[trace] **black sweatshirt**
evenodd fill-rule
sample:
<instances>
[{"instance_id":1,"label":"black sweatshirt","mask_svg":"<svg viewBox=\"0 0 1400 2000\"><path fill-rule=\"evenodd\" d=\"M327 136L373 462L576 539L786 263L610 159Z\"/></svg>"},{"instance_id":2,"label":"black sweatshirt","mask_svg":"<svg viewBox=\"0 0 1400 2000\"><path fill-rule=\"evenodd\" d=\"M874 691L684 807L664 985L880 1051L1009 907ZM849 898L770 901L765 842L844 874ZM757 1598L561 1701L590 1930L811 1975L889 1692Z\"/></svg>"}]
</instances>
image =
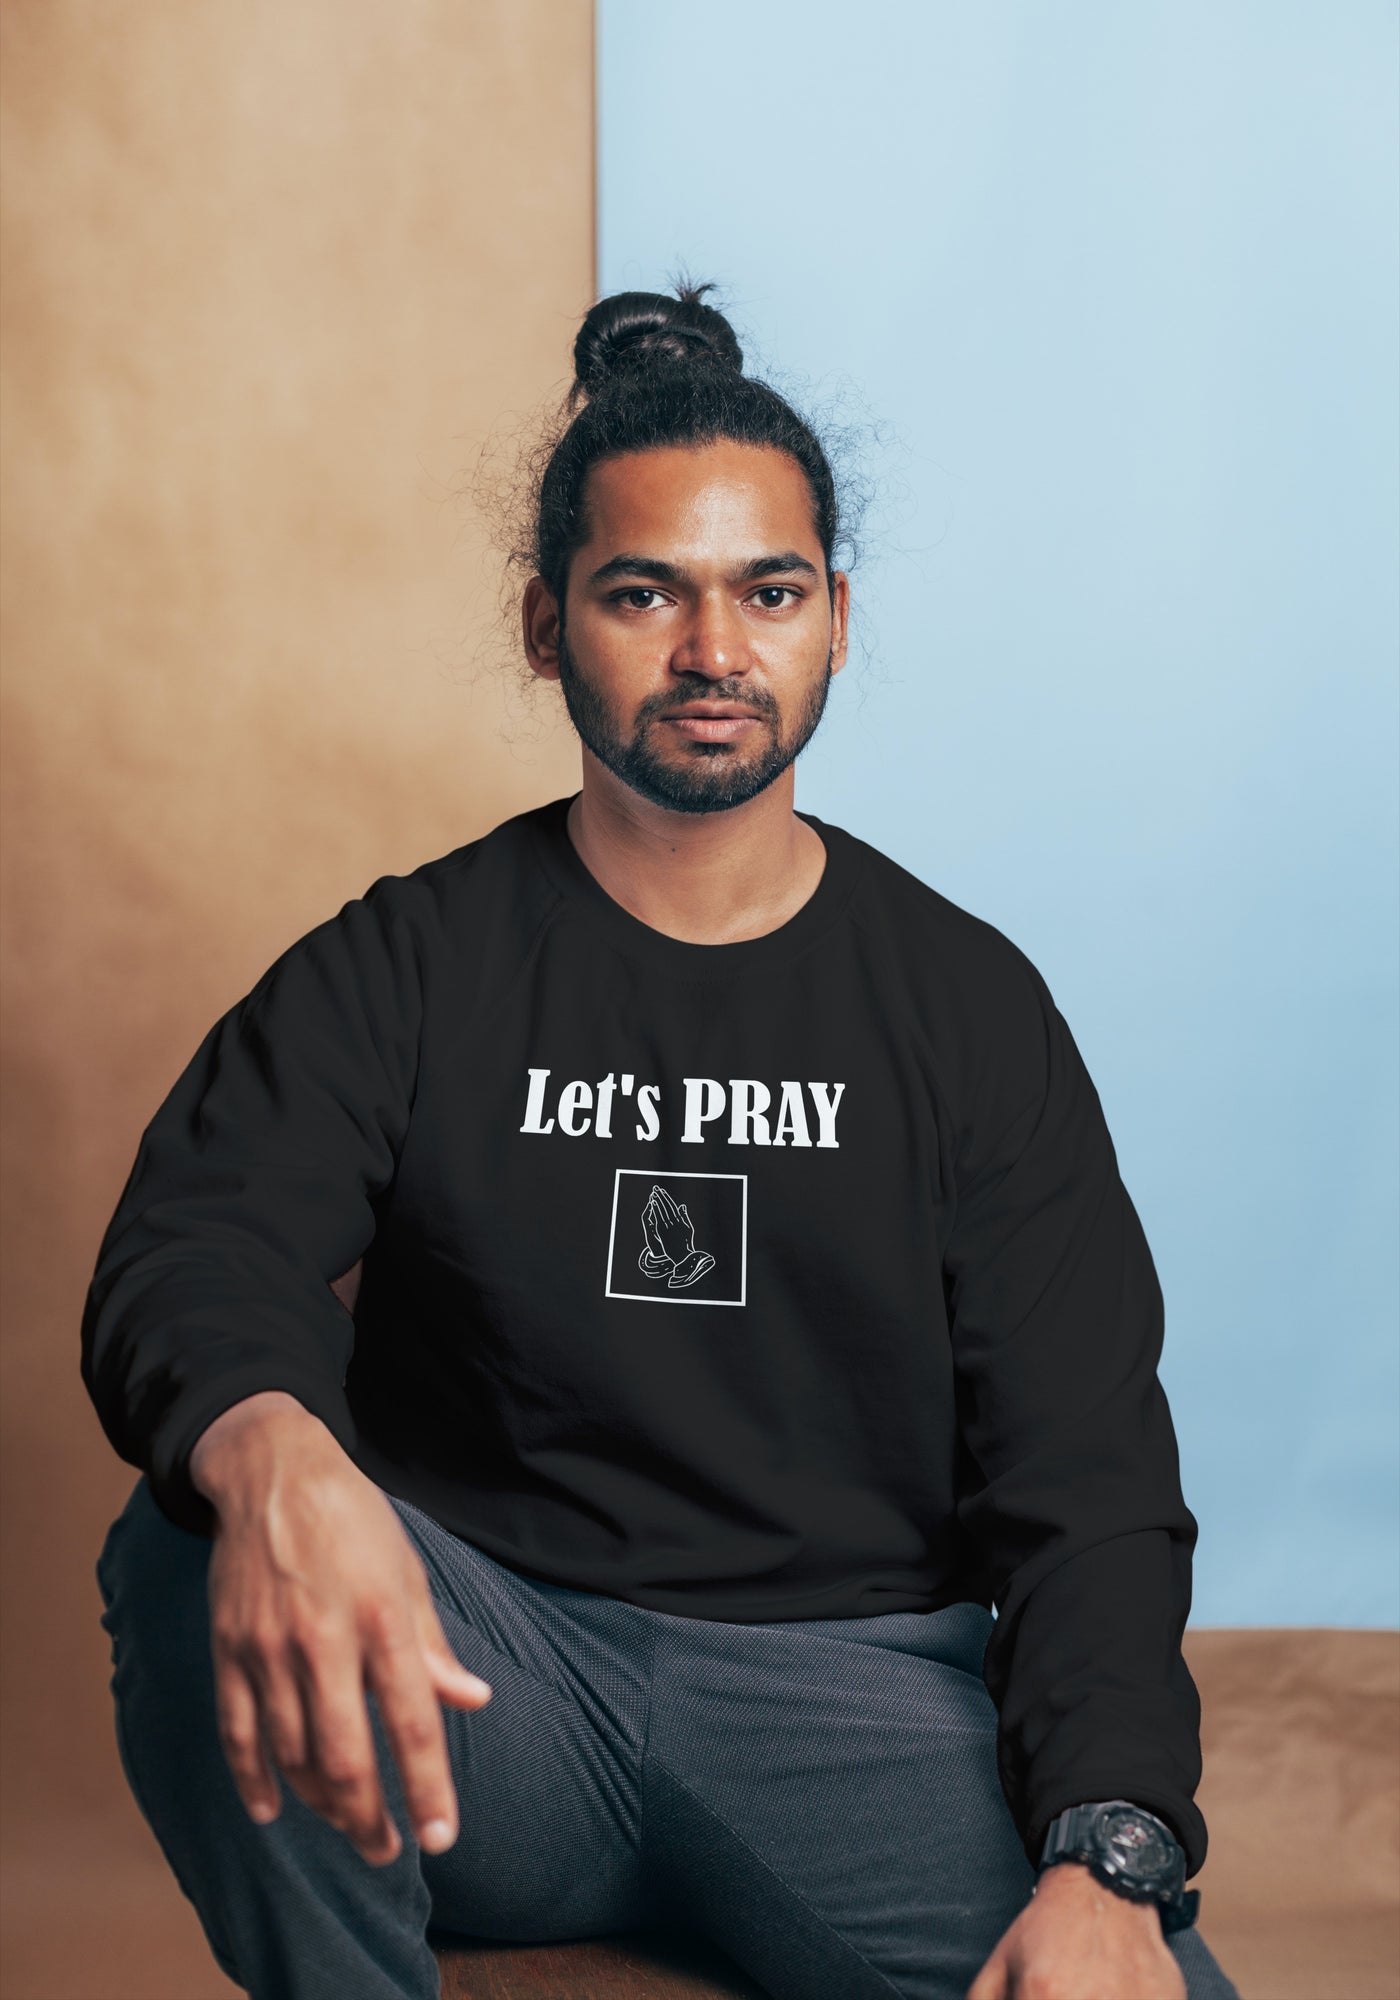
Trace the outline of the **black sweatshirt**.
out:
<instances>
[{"instance_id":1,"label":"black sweatshirt","mask_svg":"<svg viewBox=\"0 0 1400 2000\"><path fill-rule=\"evenodd\" d=\"M82 1320L82 1375L108 1437L178 1525L212 1535L214 1514L187 1474L193 1444L221 1411L258 1390L286 1390L322 1419L368 1477L521 1573L675 1614L748 1622L863 1616L973 1600L996 1607L984 1674L997 1707L1000 1781L1032 1862L1049 1819L1068 1803L1126 1796L1168 1821L1196 1871L1204 1857L1197 1694L1181 1653L1197 1524L1183 1500L1172 1420L1158 1375L1164 1304L1090 1075L1041 975L1017 946L848 831L803 813L828 850L817 891L771 934L719 946L670 939L609 898L571 845L562 797L402 876L386 876L288 948L208 1033L149 1124L100 1249ZM364 1256L353 1319L330 1286Z\"/></svg>"}]
</instances>

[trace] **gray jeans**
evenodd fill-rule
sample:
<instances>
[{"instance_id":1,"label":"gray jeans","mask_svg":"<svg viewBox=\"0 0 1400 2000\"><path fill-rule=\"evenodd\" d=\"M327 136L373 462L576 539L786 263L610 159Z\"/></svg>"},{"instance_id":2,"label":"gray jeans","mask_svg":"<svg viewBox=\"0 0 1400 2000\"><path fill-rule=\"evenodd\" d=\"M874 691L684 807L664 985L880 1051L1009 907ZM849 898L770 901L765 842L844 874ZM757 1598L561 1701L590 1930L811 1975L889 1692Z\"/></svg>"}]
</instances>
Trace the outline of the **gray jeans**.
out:
<instances>
[{"instance_id":1,"label":"gray jeans","mask_svg":"<svg viewBox=\"0 0 1400 2000\"><path fill-rule=\"evenodd\" d=\"M222 1968L257 2000L440 2000L433 1945L457 1934L521 1942L583 1938L670 1920L707 1934L778 2000L960 2000L1034 1880L995 1776L995 1712L980 1672L992 1615L978 1605L860 1618L746 1625L664 1614L522 1577L397 1498L391 1501L424 1563L448 1643L495 1691L481 1711L442 1710L460 1802L460 1838L441 1856L418 1849L373 1694L367 1697L387 1799L405 1844L394 1863L375 1868L285 1785L279 1818L260 1828L246 1815L217 1740L206 1587L211 1543L167 1521L142 1477L107 1534L96 1568L112 1650L117 1742L127 1779ZM1195 1930L1170 1940L1193 2000L1240 2000Z\"/></svg>"}]
</instances>

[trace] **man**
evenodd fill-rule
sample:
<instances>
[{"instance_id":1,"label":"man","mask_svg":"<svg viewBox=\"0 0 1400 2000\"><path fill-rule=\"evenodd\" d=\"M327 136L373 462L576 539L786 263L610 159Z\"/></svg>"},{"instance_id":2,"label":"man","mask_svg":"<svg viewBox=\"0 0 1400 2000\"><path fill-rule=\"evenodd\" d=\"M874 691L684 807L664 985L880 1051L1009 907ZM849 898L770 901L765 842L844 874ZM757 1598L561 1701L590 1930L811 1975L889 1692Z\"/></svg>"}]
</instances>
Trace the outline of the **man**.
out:
<instances>
[{"instance_id":1,"label":"man","mask_svg":"<svg viewBox=\"0 0 1400 2000\"><path fill-rule=\"evenodd\" d=\"M99 1563L127 1775L224 1967L255 1995L436 1995L428 1929L516 1939L588 1936L669 1915L701 1927L782 2000L900 1994L923 2000L1220 2000L1234 1992L1195 1930L1185 1880L1202 1862L1197 1696L1180 1654L1194 1535L1160 1382L1161 1292L1090 1081L1041 976L1011 942L842 829L794 810L793 766L846 659L849 581L834 563L840 510L821 443L780 396L747 376L729 324L694 291L602 300L578 336L575 410L539 481L522 624L529 669L559 685L583 746L583 786L400 878L387 877L292 947L210 1033L150 1124L100 1252L83 1325L83 1373L113 1445L144 1472Z\"/></svg>"}]
</instances>

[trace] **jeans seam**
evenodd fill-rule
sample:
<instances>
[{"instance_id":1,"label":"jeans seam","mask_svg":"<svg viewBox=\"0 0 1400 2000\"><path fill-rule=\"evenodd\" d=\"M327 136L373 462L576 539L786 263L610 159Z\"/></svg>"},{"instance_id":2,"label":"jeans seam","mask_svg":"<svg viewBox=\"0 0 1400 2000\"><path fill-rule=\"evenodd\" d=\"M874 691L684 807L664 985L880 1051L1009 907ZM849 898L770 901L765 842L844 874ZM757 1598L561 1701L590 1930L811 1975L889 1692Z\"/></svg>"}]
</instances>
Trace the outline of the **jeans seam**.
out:
<instances>
[{"instance_id":1,"label":"jeans seam","mask_svg":"<svg viewBox=\"0 0 1400 2000\"><path fill-rule=\"evenodd\" d=\"M643 1881L647 1873L647 1811L648 1789L646 1782L646 1771L649 1757L655 1704L656 1667L658 1644L658 1628L655 1622L649 1620L650 1645L647 1671L645 1720L638 1762L638 1853Z\"/></svg>"},{"instance_id":2,"label":"jeans seam","mask_svg":"<svg viewBox=\"0 0 1400 2000\"><path fill-rule=\"evenodd\" d=\"M757 1866L810 1915L813 1921L859 1964L863 1970L878 1979L897 2000L905 2000L900 1990L883 1970L868 1960L842 1932L772 1866L719 1812L699 1795L690 1784L657 1758L655 1767L663 1772L669 1781L685 1792L706 1815L716 1821L736 1844L743 1848Z\"/></svg>"}]
</instances>

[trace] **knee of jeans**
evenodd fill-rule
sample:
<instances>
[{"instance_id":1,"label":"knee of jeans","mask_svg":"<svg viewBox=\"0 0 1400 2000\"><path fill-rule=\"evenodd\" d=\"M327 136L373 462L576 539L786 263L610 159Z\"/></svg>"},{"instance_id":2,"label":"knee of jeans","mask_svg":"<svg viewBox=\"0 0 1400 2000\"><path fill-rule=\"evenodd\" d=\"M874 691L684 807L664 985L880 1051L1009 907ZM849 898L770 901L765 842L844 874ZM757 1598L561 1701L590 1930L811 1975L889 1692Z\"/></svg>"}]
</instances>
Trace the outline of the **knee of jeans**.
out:
<instances>
[{"instance_id":1,"label":"knee of jeans","mask_svg":"<svg viewBox=\"0 0 1400 2000\"><path fill-rule=\"evenodd\" d=\"M133 1648L186 1665L190 1644L208 1650L208 1565L213 1542L176 1525L160 1510L144 1474L137 1482L119 1516L109 1525L95 1569L103 1604L101 1622L116 1647Z\"/></svg>"}]
</instances>

